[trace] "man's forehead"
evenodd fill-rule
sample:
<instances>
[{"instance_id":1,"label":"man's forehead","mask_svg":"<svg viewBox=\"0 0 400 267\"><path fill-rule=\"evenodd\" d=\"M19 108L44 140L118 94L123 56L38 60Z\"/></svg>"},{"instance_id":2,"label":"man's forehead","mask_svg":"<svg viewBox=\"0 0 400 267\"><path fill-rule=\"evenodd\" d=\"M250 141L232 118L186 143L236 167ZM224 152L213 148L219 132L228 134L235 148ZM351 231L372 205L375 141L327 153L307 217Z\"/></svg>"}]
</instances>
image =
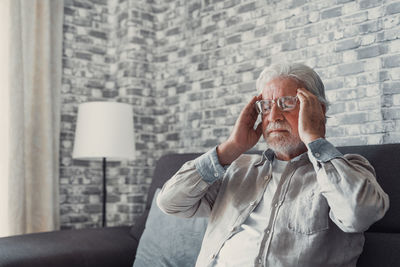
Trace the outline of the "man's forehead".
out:
<instances>
[{"instance_id":1,"label":"man's forehead","mask_svg":"<svg viewBox=\"0 0 400 267\"><path fill-rule=\"evenodd\" d=\"M275 78L266 83L264 87L262 92L268 94L272 93L276 93L279 91L286 92L290 92L297 89L299 86L298 82L293 79L289 78Z\"/></svg>"}]
</instances>

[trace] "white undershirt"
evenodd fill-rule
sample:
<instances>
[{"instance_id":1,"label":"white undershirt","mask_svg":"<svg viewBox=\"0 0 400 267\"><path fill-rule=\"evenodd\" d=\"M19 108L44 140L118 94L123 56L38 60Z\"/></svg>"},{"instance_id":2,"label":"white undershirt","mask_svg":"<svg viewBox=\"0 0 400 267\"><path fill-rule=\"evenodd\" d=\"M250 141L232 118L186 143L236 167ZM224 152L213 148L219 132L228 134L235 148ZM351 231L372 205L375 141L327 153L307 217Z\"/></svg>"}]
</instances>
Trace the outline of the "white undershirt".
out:
<instances>
[{"instance_id":1,"label":"white undershirt","mask_svg":"<svg viewBox=\"0 0 400 267\"><path fill-rule=\"evenodd\" d=\"M272 199L273 197L282 174L288 162L274 159L272 166L272 177L265 190L263 197L257 206L241 226L240 231L226 241L215 260L213 266L218 267L228 267L241 266L239 267L253 266L260 249L260 245L263 237L263 233L269 220L272 204Z\"/></svg>"}]
</instances>

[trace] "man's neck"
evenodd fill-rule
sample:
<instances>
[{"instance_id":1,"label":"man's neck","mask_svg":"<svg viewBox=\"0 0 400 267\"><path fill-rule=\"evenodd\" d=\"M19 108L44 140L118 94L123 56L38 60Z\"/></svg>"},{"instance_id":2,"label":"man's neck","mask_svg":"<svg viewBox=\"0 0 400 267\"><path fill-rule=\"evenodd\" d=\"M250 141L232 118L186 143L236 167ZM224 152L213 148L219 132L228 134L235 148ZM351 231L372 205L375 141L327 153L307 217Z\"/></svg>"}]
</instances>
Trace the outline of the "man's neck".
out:
<instances>
[{"instance_id":1,"label":"man's neck","mask_svg":"<svg viewBox=\"0 0 400 267\"><path fill-rule=\"evenodd\" d=\"M308 151L307 147L303 144L303 145L298 147L297 149L293 149L292 151L274 151L275 153L276 158L279 160L285 161L289 161L304 153Z\"/></svg>"}]
</instances>

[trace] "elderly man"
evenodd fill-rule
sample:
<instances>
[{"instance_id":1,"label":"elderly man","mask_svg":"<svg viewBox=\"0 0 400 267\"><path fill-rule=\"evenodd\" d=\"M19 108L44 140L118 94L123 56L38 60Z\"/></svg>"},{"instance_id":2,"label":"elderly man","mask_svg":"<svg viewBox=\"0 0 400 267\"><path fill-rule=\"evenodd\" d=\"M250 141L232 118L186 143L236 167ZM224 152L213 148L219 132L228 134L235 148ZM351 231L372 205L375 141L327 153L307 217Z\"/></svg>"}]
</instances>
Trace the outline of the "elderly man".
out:
<instances>
[{"instance_id":1,"label":"elderly man","mask_svg":"<svg viewBox=\"0 0 400 267\"><path fill-rule=\"evenodd\" d=\"M257 88L261 94L254 97L243 109L229 138L221 144L193 161L187 162L164 186L157 199L158 206L166 213L185 217L200 216L209 216L209 222L197 261L196 266L225 266L229 267L264 266L280 267L300 266L304 267L355 266L363 247L364 239L363 233L373 223L383 217L389 206L388 196L377 183L373 168L363 156L353 154L343 155L325 139L325 126L327 105L322 81L315 71L303 64L281 64L265 69L257 81ZM261 156L242 154L257 143L262 134L269 148ZM262 122L255 127L258 115L262 117Z\"/></svg>"}]
</instances>

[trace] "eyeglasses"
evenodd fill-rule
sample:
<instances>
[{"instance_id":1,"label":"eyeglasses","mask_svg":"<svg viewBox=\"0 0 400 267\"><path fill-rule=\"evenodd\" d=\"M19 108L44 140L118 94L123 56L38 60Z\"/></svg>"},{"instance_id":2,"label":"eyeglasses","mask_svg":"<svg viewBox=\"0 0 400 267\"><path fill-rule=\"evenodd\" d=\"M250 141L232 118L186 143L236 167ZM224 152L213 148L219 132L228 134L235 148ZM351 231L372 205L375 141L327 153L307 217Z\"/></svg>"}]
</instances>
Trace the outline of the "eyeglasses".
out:
<instances>
[{"instance_id":1,"label":"eyeglasses","mask_svg":"<svg viewBox=\"0 0 400 267\"><path fill-rule=\"evenodd\" d=\"M269 114L272 109L273 105L273 104L277 104L280 110L283 111L289 111L293 110L296 106L298 98L297 96L284 96L274 100L260 100L255 103L256 109L259 114L266 115L264 114Z\"/></svg>"}]
</instances>

